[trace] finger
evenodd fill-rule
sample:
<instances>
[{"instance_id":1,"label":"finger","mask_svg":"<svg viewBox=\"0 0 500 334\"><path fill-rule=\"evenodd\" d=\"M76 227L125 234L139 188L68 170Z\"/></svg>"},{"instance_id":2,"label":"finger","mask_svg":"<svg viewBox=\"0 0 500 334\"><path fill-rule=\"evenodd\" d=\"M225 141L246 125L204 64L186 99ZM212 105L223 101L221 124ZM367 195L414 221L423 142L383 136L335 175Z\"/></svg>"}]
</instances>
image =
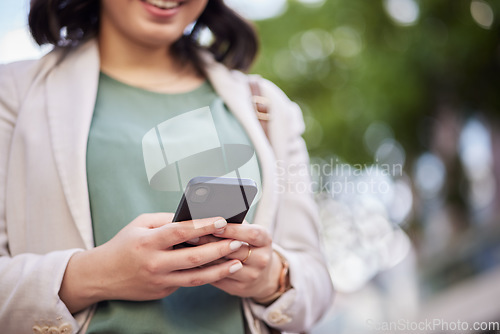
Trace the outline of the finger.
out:
<instances>
[{"instance_id":1,"label":"finger","mask_svg":"<svg viewBox=\"0 0 500 334\"><path fill-rule=\"evenodd\" d=\"M243 246L238 250L226 256L226 258L231 259L235 259L239 260L245 265L249 265L251 261L250 257L251 258L253 258L258 249L257 247L251 246L247 243L243 243Z\"/></svg>"},{"instance_id":2,"label":"finger","mask_svg":"<svg viewBox=\"0 0 500 334\"><path fill-rule=\"evenodd\" d=\"M244 283L252 283L259 279L262 273L260 270L247 266L243 265L243 268L227 277L226 276L226 280L230 280L239 282Z\"/></svg>"},{"instance_id":3,"label":"finger","mask_svg":"<svg viewBox=\"0 0 500 334\"><path fill-rule=\"evenodd\" d=\"M131 224L139 227L143 227L151 229L161 227L172 222L174 215L173 213L162 212L160 213L153 213L143 214L136 218Z\"/></svg>"},{"instance_id":4,"label":"finger","mask_svg":"<svg viewBox=\"0 0 500 334\"><path fill-rule=\"evenodd\" d=\"M226 257L219 259L216 260L208 263L203 266L207 266L214 265L226 262L229 260L231 260L233 259L229 259L226 255Z\"/></svg>"},{"instance_id":5,"label":"finger","mask_svg":"<svg viewBox=\"0 0 500 334\"><path fill-rule=\"evenodd\" d=\"M271 237L268 231L263 227L258 225L248 224L228 224L226 228L221 233L216 235L218 237L239 240L247 243L253 246L258 247L264 247L270 245L272 241Z\"/></svg>"},{"instance_id":6,"label":"finger","mask_svg":"<svg viewBox=\"0 0 500 334\"><path fill-rule=\"evenodd\" d=\"M191 269L206 264L224 257L238 250L242 246L242 242L235 240L224 240L195 247L189 247L175 250L163 253L165 257L172 257L175 253L176 259L175 264L169 269L174 270Z\"/></svg>"},{"instance_id":7,"label":"finger","mask_svg":"<svg viewBox=\"0 0 500 334\"><path fill-rule=\"evenodd\" d=\"M211 235L206 235L208 236L204 236L192 239L187 241L187 243L194 245L201 245L209 243L216 242L222 240L221 238L218 238Z\"/></svg>"},{"instance_id":8,"label":"finger","mask_svg":"<svg viewBox=\"0 0 500 334\"><path fill-rule=\"evenodd\" d=\"M233 259L240 260L244 265L248 265L247 261L242 261L248 256L245 256L248 255L248 251L241 251L246 247L244 246L248 247L248 244L244 243L243 242L243 246L238 250L223 257L224 258L217 259L206 264L205 265L205 266L217 264L225 262L229 259ZM245 255L242 254L247 254Z\"/></svg>"},{"instance_id":9,"label":"finger","mask_svg":"<svg viewBox=\"0 0 500 334\"><path fill-rule=\"evenodd\" d=\"M206 267L172 272L169 276L169 283L174 286L188 287L199 286L212 283L223 279L242 269L242 263L236 260L231 260L221 264Z\"/></svg>"},{"instance_id":10,"label":"finger","mask_svg":"<svg viewBox=\"0 0 500 334\"><path fill-rule=\"evenodd\" d=\"M268 248L259 248L251 247L252 251L250 254L247 247L243 246L239 250L226 256L227 259L236 259L240 260L243 264L245 268L252 268L252 270L256 270L261 271L265 270L271 263L273 259L273 255L272 251Z\"/></svg>"},{"instance_id":11,"label":"finger","mask_svg":"<svg viewBox=\"0 0 500 334\"><path fill-rule=\"evenodd\" d=\"M249 297L250 293L247 287L247 283L238 281L232 278L233 274L229 276L213 283L211 285L228 293L242 297Z\"/></svg>"},{"instance_id":12,"label":"finger","mask_svg":"<svg viewBox=\"0 0 500 334\"><path fill-rule=\"evenodd\" d=\"M217 231L221 231L226 227L227 223L222 217L214 217L213 218L201 219L167 224L155 230L155 237L160 248L166 249L170 247L205 235L212 234Z\"/></svg>"}]
</instances>

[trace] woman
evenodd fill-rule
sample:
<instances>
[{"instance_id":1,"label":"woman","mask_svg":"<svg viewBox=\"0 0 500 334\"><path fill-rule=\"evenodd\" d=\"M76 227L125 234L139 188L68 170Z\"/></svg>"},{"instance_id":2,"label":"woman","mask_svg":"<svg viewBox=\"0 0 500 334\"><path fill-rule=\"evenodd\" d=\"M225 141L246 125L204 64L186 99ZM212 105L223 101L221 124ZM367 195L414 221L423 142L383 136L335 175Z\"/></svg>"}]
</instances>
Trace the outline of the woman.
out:
<instances>
[{"instance_id":1,"label":"woman","mask_svg":"<svg viewBox=\"0 0 500 334\"><path fill-rule=\"evenodd\" d=\"M332 287L318 243L318 222L311 193L300 191L310 182L307 172L308 153L300 136L304 126L299 109L276 87L260 78L259 84L273 114L268 126L272 148L253 110L248 77L237 70L247 70L255 57L257 41L251 27L219 0L93 0L83 1L31 0L30 25L36 42L56 45L53 51L40 60L16 63L0 67L0 319L4 333L46 332L55 333L262 333L271 329L294 332L308 331L331 303ZM224 164L206 153L215 135L218 146L237 144L253 148L256 154L234 168L264 179L256 211L247 215L250 224L230 224L216 217L172 224L173 212L183 191L172 180L184 187L188 175L229 174L226 149ZM214 40L204 48L197 41L203 27L211 29ZM176 172L157 182L155 173L176 166ZM157 133L160 144L148 140L147 133ZM154 155L168 152L159 163ZM188 242L194 247L173 247Z\"/></svg>"}]
</instances>

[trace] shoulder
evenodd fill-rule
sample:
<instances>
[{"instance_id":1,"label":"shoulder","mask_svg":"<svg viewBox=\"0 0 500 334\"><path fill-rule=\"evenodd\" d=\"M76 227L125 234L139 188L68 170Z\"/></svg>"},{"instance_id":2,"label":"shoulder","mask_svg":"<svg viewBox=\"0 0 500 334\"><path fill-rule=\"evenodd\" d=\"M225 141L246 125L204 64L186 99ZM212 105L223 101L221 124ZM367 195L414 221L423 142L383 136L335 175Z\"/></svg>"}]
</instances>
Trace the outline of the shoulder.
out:
<instances>
[{"instance_id":1,"label":"shoulder","mask_svg":"<svg viewBox=\"0 0 500 334\"><path fill-rule=\"evenodd\" d=\"M53 50L41 58L34 60L26 60L14 62L8 64L0 65L0 94L3 94L7 91L15 90L20 98L25 95L29 90L29 88L37 82L39 78L43 78L58 62L62 55L62 50Z\"/></svg>"},{"instance_id":2,"label":"shoulder","mask_svg":"<svg viewBox=\"0 0 500 334\"><path fill-rule=\"evenodd\" d=\"M236 70L231 70L222 64L214 60L210 54L206 53L201 54L205 64L205 69L208 77L220 95L234 100L234 96L230 95L237 95L240 101L246 101L250 102L251 93L249 84L250 80L256 80L260 87L263 96L269 100L269 107L273 121L271 123L284 125L294 133L302 133L304 130L304 123L302 113L297 104L291 101L287 95L276 85L272 82L257 75L249 75Z\"/></svg>"},{"instance_id":3,"label":"shoulder","mask_svg":"<svg viewBox=\"0 0 500 334\"><path fill-rule=\"evenodd\" d=\"M257 82L260 88L262 96L268 101L268 107L271 119L271 128L275 132L288 132L292 136L300 135L305 131L305 126L302 111L298 104L291 100L283 90L271 81L258 75L252 74L247 74L236 71L232 71L232 75L236 78L237 81L249 87L249 81Z\"/></svg>"},{"instance_id":4,"label":"shoulder","mask_svg":"<svg viewBox=\"0 0 500 334\"><path fill-rule=\"evenodd\" d=\"M263 95L272 100L278 101L289 105L294 104L282 89L275 84L271 81L258 75L247 75L257 81L259 84L263 93Z\"/></svg>"},{"instance_id":5,"label":"shoulder","mask_svg":"<svg viewBox=\"0 0 500 334\"><path fill-rule=\"evenodd\" d=\"M280 88L275 84L271 81L257 74L248 74L235 70L228 70L233 80L237 84L248 86L250 81L257 82L261 90L263 95L273 103L275 104L277 103L283 106L289 106L294 104L281 88Z\"/></svg>"},{"instance_id":6,"label":"shoulder","mask_svg":"<svg viewBox=\"0 0 500 334\"><path fill-rule=\"evenodd\" d=\"M289 129L296 133L303 133L305 126L301 109L298 104L294 102L288 97L284 91L271 81L257 75L256 79L261 87L262 93L269 101L269 106L272 113L271 117L275 117L275 123L285 122L289 124Z\"/></svg>"},{"instance_id":7,"label":"shoulder","mask_svg":"<svg viewBox=\"0 0 500 334\"><path fill-rule=\"evenodd\" d=\"M250 80L257 81L262 91L266 96L268 98L281 103L292 103L286 95L280 88L270 81L261 77L261 76L253 74L247 74L237 70L233 70L229 69L224 65L216 61L210 53L206 52L202 52L200 55L203 60L205 71L209 79L216 84L221 83L223 84L225 88L241 88L249 90L249 84Z\"/></svg>"},{"instance_id":8,"label":"shoulder","mask_svg":"<svg viewBox=\"0 0 500 334\"><path fill-rule=\"evenodd\" d=\"M64 48L56 47L51 51L39 59L20 61L4 65L0 65L0 81L4 80L4 76L11 77L22 86L24 82L30 85L37 83L39 79L44 79L51 71L56 70L65 71L68 67L75 66L86 65L98 58L97 40L92 39L77 46L70 48Z\"/></svg>"},{"instance_id":9,"label":"shoulder","mask_svg":"<svg viewBox=\"0 0 500 334\"><path fill-rule=\"evenodd\" d=\"M12 113L16 113L19 106L23 99L23 92L27 91L34 75L37 71L36 70L38 60L31 60L27 61L20 61L2 65L0 65L0 106L3 106L2 111L6 110Z\"/></svg>"},{"instance_id":10,"label":"shoulder","mask_svg":"<svg viewBox=\"0 0 500 334\"><path fill-rule=\"evenodd\" d=\"M29 82L33 76L36 72L35 68L38 60L30 60L26 61L20 61L7 64L4 65L0 65L0 94L6 94L8 91L10 96L13 90L19 92L20 88L20 83L25 82Z\"/></svg>"},{"instance_id":11,"label":"shoulder","mask_svg":"<svg viewBox=\"0 0 500 334\"><path fill-rule=\"evenodd\" d=\"M240 82L248 86L250 80L256 81L259 85L263 96L268 100L269 108L274 123L283 124L288 124L287 128L296 133L302 133L305 129L302 112L298 104L291 100L283 90L273 82L259 75L242 73L238 71L231 71L233 76Z\"/></svg>"},{"instance_id":12,"label":"shoulder","mask_svg":"<svg viewBox=\"0 0 500 334\"><path fill-rule=\"evenodd\" d=\"M6 73L11 73L12 76L18 77L27 76L32 77L43 70L45 68L49 67L53 67L58 61L61 57L65 50L59 49L54 49L42 57L38 59L26 60L18 61L2 65L0 65L0 72L2 76Z\"/></svg>"}]
</instances>

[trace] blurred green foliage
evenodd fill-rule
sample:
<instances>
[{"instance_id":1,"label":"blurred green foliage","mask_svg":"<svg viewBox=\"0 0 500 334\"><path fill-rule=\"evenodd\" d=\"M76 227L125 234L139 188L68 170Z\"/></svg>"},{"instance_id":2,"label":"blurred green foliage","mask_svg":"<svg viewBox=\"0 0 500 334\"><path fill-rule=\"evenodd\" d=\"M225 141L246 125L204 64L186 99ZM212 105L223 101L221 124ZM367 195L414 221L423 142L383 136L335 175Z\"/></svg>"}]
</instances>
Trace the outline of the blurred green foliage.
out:
<instances>
[{"instance_id":1,"label":"blurred green foliage","mask_svg":"<svg viewBox=\"0 0 500 334\"><path fill-rule=\"evenodd\" d=\"M438 108L445 105L460 113L466 114L469 109L493 115L499 114L500 104L497 91L500 87L500 46L499 41L500 1L488 1L495 15L493 25L488 29L479 26L471 16L471 0L418 0L419 16L415 24L407 26L397 25L387 13L382 0L328 0L321 6L307 6L296 1L289 1L287 12L278 18L256 22L262 44L260 56L253 70L274 82L303 108L307 126L305 136L311 155L324 157L335 154L352 163L372 162L374 158L363 146L363 133L373 121L381 120L389 124L410 158L427 148L429 142L426 119L432 118Z\"/></svg>"}]
</instances>

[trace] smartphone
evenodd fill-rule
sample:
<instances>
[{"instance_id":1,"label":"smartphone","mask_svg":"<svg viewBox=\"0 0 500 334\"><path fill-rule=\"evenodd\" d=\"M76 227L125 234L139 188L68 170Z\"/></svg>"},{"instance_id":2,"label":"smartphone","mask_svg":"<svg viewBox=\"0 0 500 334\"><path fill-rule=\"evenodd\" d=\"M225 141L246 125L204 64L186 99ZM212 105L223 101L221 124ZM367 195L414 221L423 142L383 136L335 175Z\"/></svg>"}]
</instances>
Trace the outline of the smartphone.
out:
<instances>
[{"instance_id":1,"label":"smartphone","mask_svg":"<svg viewBox=\"0 0 500 334\"><path fill-rule=\"evenodd\" d=\"M252 179L240 178L214 177L201 176L191 179L188 183L175 213L173 221L177 222L195 219L200 219L221 216L229 223L242 223L258 191L256 183Z\"/></svg>"}]
</instances>

